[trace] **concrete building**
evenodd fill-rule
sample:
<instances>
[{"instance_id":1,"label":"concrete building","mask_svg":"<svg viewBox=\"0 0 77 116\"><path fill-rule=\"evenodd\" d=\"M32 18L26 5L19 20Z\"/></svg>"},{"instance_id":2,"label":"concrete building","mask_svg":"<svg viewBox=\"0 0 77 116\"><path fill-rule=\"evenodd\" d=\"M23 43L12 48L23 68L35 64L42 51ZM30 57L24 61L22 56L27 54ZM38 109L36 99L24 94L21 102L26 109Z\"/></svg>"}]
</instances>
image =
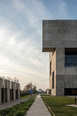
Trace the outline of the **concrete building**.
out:
<instances>
[{"instance_id":1,"label":"concrete building","mask_svg":"<svg viewBox=\"0 0 77 116\"><path fill-rule=\"evenodd\" d=\"M8 80L1 78L0 79L0 103L8 102L13 100L21 98L20 97L20 84L15 82L12 82Z\"/></svg>"},{"instance_id":2,"label":"concrete building","mask_svg":"<svg viewBox=\"0 0 77 116\"><path fill-rule=\"evenodd\" d=\"M51 95L51 89L47 89L46 91L47 95Z\"/></svg>"},{"instance_id":3,"label":"concrete building","mask_svg":"<svg viewBox=\"0 0 77 116\"><path fill-rule=\"evenodd\" d=\"M42 25L42 39L43 43L42 44L42 48L43 52L49 52L49 89L51 89L51 95L57 96L72 95L77 95L77 20L43 20Z\"/></svg>"}]
</instances>

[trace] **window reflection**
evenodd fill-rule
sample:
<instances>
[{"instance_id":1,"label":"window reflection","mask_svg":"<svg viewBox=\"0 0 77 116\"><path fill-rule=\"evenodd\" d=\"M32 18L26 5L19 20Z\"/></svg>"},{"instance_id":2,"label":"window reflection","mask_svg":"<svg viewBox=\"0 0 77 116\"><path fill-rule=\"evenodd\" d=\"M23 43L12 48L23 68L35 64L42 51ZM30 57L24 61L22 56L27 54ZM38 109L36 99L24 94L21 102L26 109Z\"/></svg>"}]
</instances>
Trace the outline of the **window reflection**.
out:
<instances>
[{"instance_id":1,"label":"window reflection","mask_svg":"<svg viewBox=\"0 0 77 116\"><path fill-rule=\"evenodd\" d=\"M77 48L65 48L65 67L77 67Z\"/></svg>"},{"instance_id":2,"label":"window reflection","mask_svg":"<svg viewBox=\"0 0 77 116\"><path fill-rule=\"evenodd\" d=\"M68 67L75 66L73 67L77 66L77 55L65 55L65 66Z\"/></svg>"}]
</instances>

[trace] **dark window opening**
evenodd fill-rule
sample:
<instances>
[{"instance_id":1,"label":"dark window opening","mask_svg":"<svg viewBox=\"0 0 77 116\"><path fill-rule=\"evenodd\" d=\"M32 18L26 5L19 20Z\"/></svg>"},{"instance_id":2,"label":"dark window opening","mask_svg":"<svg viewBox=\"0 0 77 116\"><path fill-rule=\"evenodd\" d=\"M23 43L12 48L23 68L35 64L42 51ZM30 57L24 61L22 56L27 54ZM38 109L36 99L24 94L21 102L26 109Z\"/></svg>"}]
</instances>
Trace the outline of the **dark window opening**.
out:
<instances>
[{"instance_id":1,"label":"dark window opening","mask_svg":"<svg viewBox=\"0 0 77 116\"><path fill-rule=\"evenodd\" d=\"M7 88L1 88L1 103L7 102Z\"/></svg>"},{"instance_id":2,"label":"dark window opening","mask_svg":"<svg viewBox=\"0 0 77 116\"><path fill-rule=\"evenodd\" d=\"M51 75L51 61L50 63L50 77Z\"/></svg>"},{"instance_id":3,"label":"dark window opening","mask_svg":"<svg viewBox=\"0 0 77 116\"><path fill-rule=\"evenodd\" d=\"M16 88L16 99L18 99L18 90Z\"/></svg>"},{"instance_id":4,"label":"dark window opening","mask_svg":"<svg viewBox=\"0 0 77 116\"><path fill-rule=\"evenodd\" d=\"M65 48L65 67L77 67L77 48Z\"/></svg>"},{"instance_id":5,"label":"dark window opening","mask_svg":"<svg viewBox=\"0 0 77 116\"><path fill-rule=\"evenodd\" d=\"M65 88L64 91L64 95L77 95L77 88Z\"/></svg>"},{"instance_id":6,"label":"dark window opening","mask_svg":"<svg viewBox=\"0 0 77 116\"><path fill-rule=\"evenodd\" d=\"M1 88L1 101L3 104L4 100L4 88Z\"/></svg>"},{"instance_id":7,"label":"dark window opening","mask_svg":"<svg viewBox=\"0 0 77 116\"><path fill-rule=\"evenodd\" d=\"M54 88L54 71L52 74L52 88Z\"/></svg>"}]
</instances>

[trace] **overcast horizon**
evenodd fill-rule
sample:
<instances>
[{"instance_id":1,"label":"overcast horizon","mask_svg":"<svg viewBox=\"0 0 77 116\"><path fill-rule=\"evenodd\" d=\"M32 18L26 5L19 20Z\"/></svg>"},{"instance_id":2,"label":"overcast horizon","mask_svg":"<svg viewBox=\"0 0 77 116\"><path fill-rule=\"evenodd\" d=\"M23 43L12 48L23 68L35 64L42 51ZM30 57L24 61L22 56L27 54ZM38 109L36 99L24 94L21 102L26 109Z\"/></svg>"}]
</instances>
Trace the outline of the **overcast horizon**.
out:
<instances>
[{"instance_id":1,"label":"overcast horizon","mask_svg":"<svg viewBox=\"0 0 77 116\"><path fill-rule=\"evenodd\" d=\"M12 78L16 77L18 78L21 85L21 90L27 83L31 82L36 85L38 89L45 89L49 88L49 53L46 53L42 52L42 20L46 20L67 19L77 19L76 10L77 12L77 2L76 0L72 1L74 0L54 0L30 0L0 0L0 76L10 77Z\"/></svg>"}]
</instances>

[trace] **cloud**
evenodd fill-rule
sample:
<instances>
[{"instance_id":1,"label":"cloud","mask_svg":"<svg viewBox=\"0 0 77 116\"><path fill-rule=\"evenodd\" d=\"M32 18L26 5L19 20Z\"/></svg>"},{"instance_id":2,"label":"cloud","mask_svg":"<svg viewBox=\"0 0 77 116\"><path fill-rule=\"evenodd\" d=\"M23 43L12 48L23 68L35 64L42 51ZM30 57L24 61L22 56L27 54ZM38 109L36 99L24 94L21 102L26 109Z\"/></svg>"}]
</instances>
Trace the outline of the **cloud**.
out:
<instances>
[{"instance_id":1,"label":"cloud","mask_svg":"<svg viewBox=\"0 0 77 116\"><path fill-rule=\"evenodd\" d=\"M22 14L26 16L25 17L30 27L31 27L36 30L37 33L41 35L41 27L42 25L41 24L43 19L50 19L48 18L52 19L52 14L50 14L46 8L44 6L41 1L34 0L30 1L29 0L25 0L25 2L22 1L21 3L21 0L16 0L18 1L14 0L13 1L14 7L15 7L17 11L20 11L18 12Z\"/></svg>"},{"instance_id":2,"label":"cloud","mask_svg":"<svg viewBox=\"0 0 77 116\"><path fill-rule=\"evenodd\" d=\"M0 27L0 34L1 32L0 39L0 50L1 48L0 55L0 66L1 70L0 73L2 77L2 75L11 76L16 76L18 77L20 81L21 81L23 77L23 83L27 83L28 82L24 82L27 78L27 81L30 80L28 81L32 80L36 82L35 80L39 80L39 83L42 78L44 78L44 79L48 77L44 77L44 73L46 76L47 70L48 72L47 68L43 68L48 66L47 65L47 64L45 60L46 60L49 58L38 49L37 48L37 44L34 42L30 40L32 39L33 41L33 37L29 39L30 38L23 39L23 41L18 41L18 38L21 38L20 33L19 34L14 32L12 32L4 27ZM22 88L24 84L21 83L22 86ZM39 85L41 84L37 84ZM44 58L46 59L43 59Z\"/></svg>"},{"instance_id":3,"label":"cloud","mask_svg":"<svg viewBox=\"0 0 77 116\"><path fill-rule=\"evenodd\" d=\"M3 5L3 10L1 9L3 13L0 13L0 54L0 73L1 75L12 76L12 77L17 76L19 79L22 86L22 87L29 82L32 81L40 88L47 88L48 79L49 71L48 64L49 60L48 57L48 53L42 53L42 20L45 19L52 19L57 16L53 15L53 11L51 11L50 13L49 8L46 7L41 0L12 0L12 2L10 2L10 7L8 7L8 4ZM60 14L65 17L67 13L66 8L66 4L65 2L60 0L59 2L58 0L57 8ZM8 1L9 3L9 0Z\"/></svg>"},{"instance_id":4,"label":"cloud","mask_svg":"<svg viewBox=\"0 0 77 116\"><path fill-rule=\"evenodd\" d=\"M0 50L1 48L0 54L0 58L1 58L0 62L0 66L1 70L0 71L0 75L15 77L17 76L19 79L22 87L29 82L32 81L39 87L47 88L44 86L41 86L44 79L45 86L46 84L48 80L48 55L47 55L44 53L42 53L42 40L41 36L42 26L42 19L51 16L40 1L39 2L34 0L31 2L27 0L24 1L24 2L20 0L12 0L12 3L10 9L10 14L7 14L6 20L5 22L5 18L4 14L3 17L1 14L1 17L0 22L1 20L0 27ZM8 9L6 9L5 14L7 10Z\"/></svg>"}]
</instances>

